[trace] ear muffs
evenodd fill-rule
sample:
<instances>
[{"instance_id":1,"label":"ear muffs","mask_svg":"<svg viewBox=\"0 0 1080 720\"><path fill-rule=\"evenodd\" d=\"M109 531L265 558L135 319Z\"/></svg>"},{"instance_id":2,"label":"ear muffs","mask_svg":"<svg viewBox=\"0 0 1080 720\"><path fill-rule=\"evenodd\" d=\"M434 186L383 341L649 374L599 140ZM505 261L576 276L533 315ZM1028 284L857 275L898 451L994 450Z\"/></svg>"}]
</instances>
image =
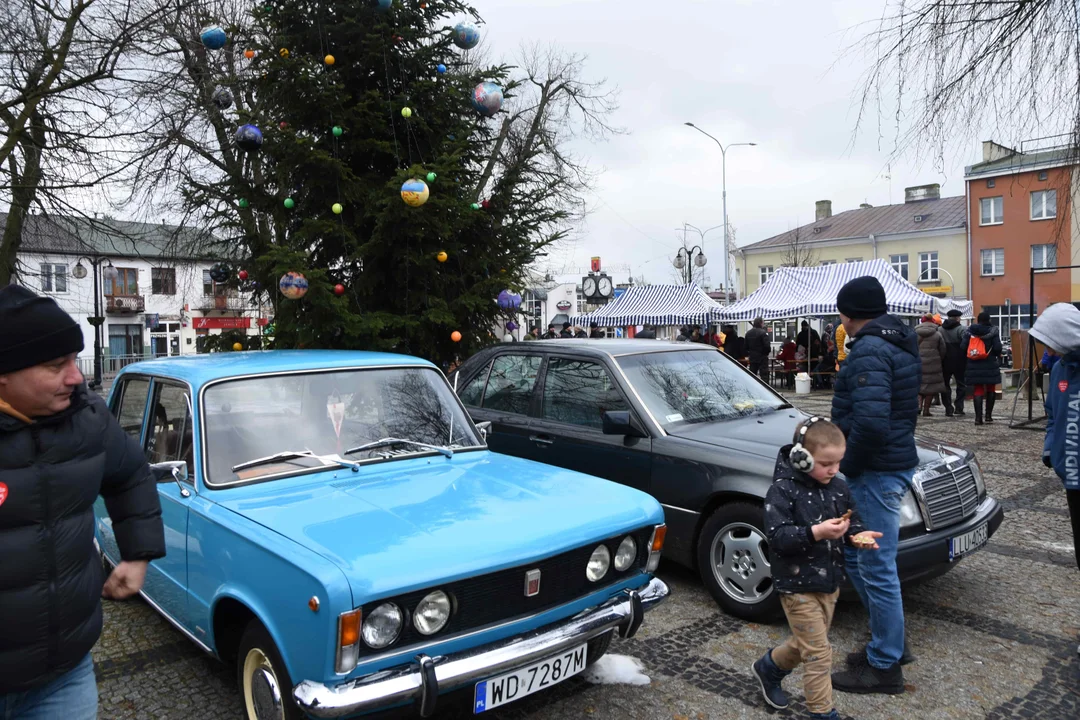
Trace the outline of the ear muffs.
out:
<instances>
[{"instance_id":1,"label":"ear muffs","mask_svg":"<svg viewBox=\"0 0 1080 720\"><path fill-rule=\"evenodd\" d=\"M813 424L822 420L823 418L814 416L810 418L807 422L799 426L793 439L794 444L789 453L789 460L793 468L802 472L811 472L815 466L815 462L811 453L806 449L802 443L808 430Z\"/></svg>"}]
</instances>

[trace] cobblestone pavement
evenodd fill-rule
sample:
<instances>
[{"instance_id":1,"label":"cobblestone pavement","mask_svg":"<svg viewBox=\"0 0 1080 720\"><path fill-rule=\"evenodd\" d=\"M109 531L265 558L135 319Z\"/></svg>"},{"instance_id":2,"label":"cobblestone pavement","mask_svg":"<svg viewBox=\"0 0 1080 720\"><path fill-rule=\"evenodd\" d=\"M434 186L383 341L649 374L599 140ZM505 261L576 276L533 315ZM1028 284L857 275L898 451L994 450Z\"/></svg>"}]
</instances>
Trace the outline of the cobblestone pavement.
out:
<instances>
[{"instance_id":1,"label":"cobblestone pavement","mask_svg":"<svg viewBox=\"0 0 1080 720\"><path fill-rule=\"evenodd\" d=\"M994 425L975 428L972 417L948 420L938 408L936 417L920 421L919 434L964 445L977 451L990 491L1006 508L1006 520L986 549L962 561L950 574L904 591L910 639L919 660L905 669L907 693L896 697L836 695L841 715L858 718L1006 718L1073 719L1080 717L1080 664L1076 656L1080 619L1080 574L1074 564L1067 511L1059 481L1040 462L1042 432L1008 429L1009 400L998 404L1001 417ZM721 614L693 574L667 563L658 573L673 589L672 599L649 615L639 635L631 641L616 641L611 651L640 658L653 682L648 686L592 685L578 678L488 714L493 720L586 718L700 720L726 718L798 717L802 707L798 672L785 682L795 702L792 712L766 711L748 667L764 650L785 638L786 626L752 624ZM205 656L140 601L105 605L105 632L94 653L100 688L102 718L242 718L234 671ZM867 615L856 602L840 604L832 637L836 661L866 641ZM828 414L830 395L818 394L795 401L807 411ZM441 705L440 717L455 719L469 716L467 698Z\"/></svg>"}]
</instances>

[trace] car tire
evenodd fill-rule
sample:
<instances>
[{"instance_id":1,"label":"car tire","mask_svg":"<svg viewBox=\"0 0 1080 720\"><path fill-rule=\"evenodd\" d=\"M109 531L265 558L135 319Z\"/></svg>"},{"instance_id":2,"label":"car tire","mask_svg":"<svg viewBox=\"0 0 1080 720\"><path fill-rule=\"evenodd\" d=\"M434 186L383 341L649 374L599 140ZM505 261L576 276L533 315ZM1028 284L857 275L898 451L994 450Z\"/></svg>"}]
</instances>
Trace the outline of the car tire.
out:
<instances>
[{"instance_id":1,"label":"car tire","mask_svg":"<svg viewBox=\"0 0 1080 720\"><path fill-rule=\"evenodd\" d=\"M607 653L610 647L615 631L612 630L589 641L587 646L586 667L591 666Z\"/></svg>"},{"instance_id":2,"label":"car tire","mask_svg":"<svg viewBox=\"0 0 1080 720\"><path fill-rule=\"evenodd\" d=\"M292 697L293 683L273 640L259 620L251 620L241 637L237 655L237 678L246 720L302 720L302 716Z\"/></svg>"},{"instance_id":3,"label":"car tire","mask_svg":"<svg viewBox=\"0 0 1080 720\"><path fill-rule=\"evenodd\" d=\"M771 621L782 614L779 598L772 583L768 554L768 548L763 529L763 506L748 502L733 502L719 507L709 517L702 528L698 541L697 556L699 573L703 583L723 610L729 614L749 621Z\"/></svg>"}]
</instances>

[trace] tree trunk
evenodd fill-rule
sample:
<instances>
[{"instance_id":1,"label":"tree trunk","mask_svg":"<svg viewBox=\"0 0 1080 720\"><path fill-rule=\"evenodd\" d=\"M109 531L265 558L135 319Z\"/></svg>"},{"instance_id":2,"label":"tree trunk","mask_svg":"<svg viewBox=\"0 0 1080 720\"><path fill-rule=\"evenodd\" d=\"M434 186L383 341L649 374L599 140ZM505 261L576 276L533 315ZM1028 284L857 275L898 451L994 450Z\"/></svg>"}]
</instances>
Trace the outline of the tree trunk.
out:
<instances>
[{"instance_id":1,"label":"tree trunk","mask_svg":"<svg viewBox=\"0 0 1080 720\"><path fill-rule=\"evenodd\" d=\"M41 178L41 154L45 144L45 128L42 116L36 110L31 116L28 136L23 139L20 144L23 150L24 160L21 174L14 153L8 159L11 174L12 188L11 193L12 199L0 246L0 287L10 284L17 278L17 256L27 215L35 198Z\"/></svg>"}]
</instances>

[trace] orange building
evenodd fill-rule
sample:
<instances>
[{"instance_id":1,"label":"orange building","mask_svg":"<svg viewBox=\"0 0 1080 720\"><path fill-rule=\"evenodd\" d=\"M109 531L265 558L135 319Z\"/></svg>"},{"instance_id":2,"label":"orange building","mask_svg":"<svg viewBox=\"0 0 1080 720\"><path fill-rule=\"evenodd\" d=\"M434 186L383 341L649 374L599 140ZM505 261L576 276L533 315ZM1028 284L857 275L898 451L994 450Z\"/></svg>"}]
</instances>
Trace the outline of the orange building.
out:
<instances>
[{"instance_id":1,"label":"orange building","mask_svg":"<svg viewBox=\"0 0 1080 720\"><path fill-rule=\"evenodd\" d=\"M1031 269L1035 269L1035 315L1056 302L1080 302L1080 269L1050 269L1080 263L1080 226L1076 211L1080 178L1077 149L1073 145L1025 150L1024 143L1019 151L988 141L983 143L983 162L965 168L968 204L970 296L976 311L987 310L1006 338L1011 328L1028 328L1031 287Z\"/></svg>"}]
</instances>

